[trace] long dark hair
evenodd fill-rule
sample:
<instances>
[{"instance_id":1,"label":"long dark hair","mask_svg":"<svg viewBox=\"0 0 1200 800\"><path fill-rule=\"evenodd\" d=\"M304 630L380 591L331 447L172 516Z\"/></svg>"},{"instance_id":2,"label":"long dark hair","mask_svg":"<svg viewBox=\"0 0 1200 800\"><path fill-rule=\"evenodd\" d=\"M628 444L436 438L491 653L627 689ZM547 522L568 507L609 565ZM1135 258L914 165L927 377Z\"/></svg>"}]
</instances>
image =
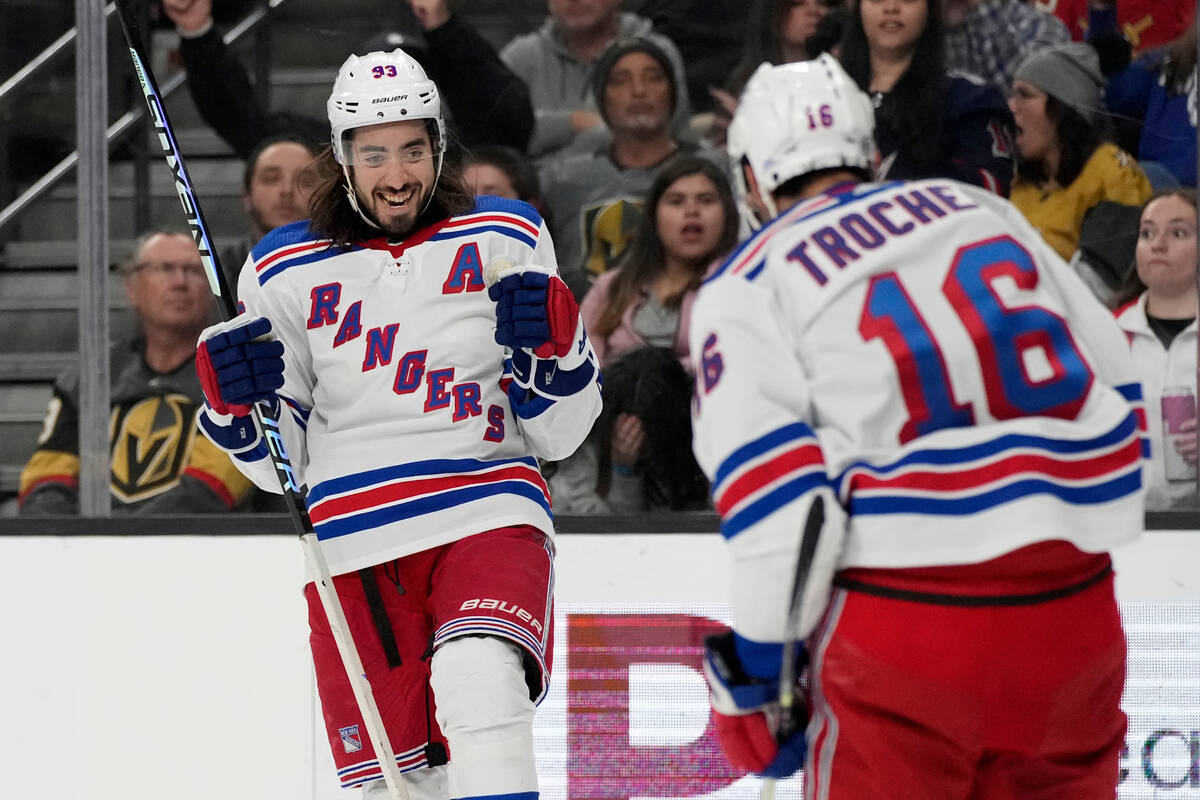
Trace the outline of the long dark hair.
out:
<instances>
[{"instance_id":1,"label":"long dark hair","mask_svg":"<svg viewBox=\"0 0 1200 800\"><path fill-rule=\"evenodd\" d=\"M726 90L735 98L739 96L747 81L760 64L765 61L778 66L782 61L781 32L791 8L791 0L754 0L749 13L742 57L731 71L725 85ZM823 4L829 9L840 8L844 0L827 0ZM809 57L816 55L810 52Z\"/></svg>"},{"instance_id":2,"label":"long dark hair","mask_svg":"<svg viewBox=\"0 0 1200 800\"><path fill-rule=\"evenodd\" d=\"M1066 188L1077 178L1096 149L1109 138L1106 124L1099 120L1095 123L1090 123L1077 111L1050 95L1046 95L1045 115L1053 123L1055 144L1059 152L1059 163L1056 173L1052 175L1046 162L1041 159L1024 159L1017 153L1017 175L1019 179L1040 185L1052 179L1062 188Z\"/></svg>"},{"instance_id":3,"label":"long dark hair","mask_svg":"<svg viewBox=\"0 0 1200 800\"><path fill-rule=\"evenodd\" d=\"M591 433L598 460L596 494L606 498L611 487L613 430L619 414L632 413L641 420L646 436L640 461L643 507L648 509L665 505L673 510L694 510L708 507L708 483L693 456L690 410L692 381L671 351L663 348L646 347L630 352L604 369L603 409Z\"/></svg>"},{"instance_id":4,"label":"long dark hair","mask_svg":"<svg viewBox=\"0 0 1200 800\"><path fill-rule=\"evenodd\" d=\"M309 208L314 232L333 241L334 246L347 246L359 241L379 237L382 232L366 223L350 204L342 168L336 161L331 147L327 147L317 157L310 169L316 173L318 184L311 197ZM430 203L417 218L413 230L418 230L442 219L469 211L474 207L474 196L463 180L460 168L450 159L444 157L441 172L436 182Z\"/></svg>"},{"instance_id":5,"label":"long dark hair","mask_svg":"<svg viewBox=\"0 0 1200 800\"><path fill-rule=\"evenodd\" d=\"M679 156L667 162L658 172L647 193L640 222L631 241L622 254L618 266L620 271L610 284L604 311L597 325L596 335L606 337L617 328L626 309L642 289L666 267L666 255L657 227L657 210L664 194L678 179L702 174L714 184L723 209L725 225L713 250L696 259L694 276L685 291L698 287L703 277L704 268L713 260L731 250L736 242L738 221L737 209L729 180L723 171L710 160L696 156ZM679 304L681 297L668 299L668 307Z\"/></svg>"},{"instance_id":6,"label":"long dark hair","mask_svg":"<svg viewBox=\"0 0 1200 800\"><path fill-rule=\"evenodd\" d=\"M947 81L943 12L941 0L925 0L927 8L924 28L915 43L911 64L891 90L885 94L876 112L876 127L888 127L898 135L902 149L918 162L934 160L941 148L943 102ZM870 48L861 17L861 0L853 0L843 33L840 48L840 62L861 89L869 94L872 75Z\"/></svg>"}]
</instances>

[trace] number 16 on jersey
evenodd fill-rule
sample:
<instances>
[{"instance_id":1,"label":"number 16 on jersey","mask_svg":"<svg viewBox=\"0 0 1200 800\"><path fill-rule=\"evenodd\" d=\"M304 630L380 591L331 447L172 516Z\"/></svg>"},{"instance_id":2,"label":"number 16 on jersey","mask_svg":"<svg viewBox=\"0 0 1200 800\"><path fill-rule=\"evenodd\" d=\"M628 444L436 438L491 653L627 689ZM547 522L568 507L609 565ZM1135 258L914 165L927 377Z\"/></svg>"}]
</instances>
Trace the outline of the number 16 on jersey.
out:
<instances>
[{"instance_id":1,"label":"number 16 on jersey","mask_svg":"<svg viewBox=\"0 0 1200 800\"><path fill-rule=\"evenodd\" d=\"M1029 416L1050 416L1073 420L1082 408L1093 381L1093 373L1079 351L1064 320L1051 310L1035 305L1012 306L1003 304L995 285L1000 278L1010 279L1019 289L1031 291L1038 286L1038 272L1032 256L1013 237L1003 236L966 245L958 250L942 282L942 291L972 341L979 364L989 413L998 420ZM881 339L895 363L909 417L898 434L901 444L943 428L969 426L975 423L975 410L971 402L958 402L939 340L895 271L872 277L858 324L863 340ZM1031 374L1030 363L1042 364L1038 375Z\"/></svg>"}]
</instances>

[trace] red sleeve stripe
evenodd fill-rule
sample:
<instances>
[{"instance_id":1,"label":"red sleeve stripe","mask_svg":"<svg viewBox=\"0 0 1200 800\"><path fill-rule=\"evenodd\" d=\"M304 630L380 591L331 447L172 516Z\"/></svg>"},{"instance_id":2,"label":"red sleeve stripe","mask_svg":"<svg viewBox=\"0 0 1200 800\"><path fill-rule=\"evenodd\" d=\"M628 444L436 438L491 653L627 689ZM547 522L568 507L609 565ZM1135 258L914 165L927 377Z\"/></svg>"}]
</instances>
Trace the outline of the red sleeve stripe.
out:
<instances>
[{"instance_id":1,"label":"red sleeve stripe","mask_svg":"<svg viewBox=\"0 0 1200 800\"><path fill-rule=\"evenodd\" d=\"M69 489L74 490L78 490L78 481L77 477L73 475L64 474L62 475L49 475L38 478L27 486L25 490L21 492L18 498L18 504L22 503L29 494L38 488L50 484L57 484Z\"/></svg>"},{"instance_id":2,"label":"red sleeve stripe","mask_svg":"<svg viewBox=\"0 0 1200 800\"><path fill-rule=\"evenodd\" d=\"M284 259L314 252L327 248L332 240L316 240L280 248L268 254L254 264L256 272L260 272L272 265Z\"/></svg>"},{"instance_id":3,"label":"red sleeve stripe","mask_svg":"<svg viewBox=\"0 0 1200 800\"><path fill-rule=\"evenodd\" d=\"M214 476L193 467L189 467L184 470L184 474L195 478L203 483L215 493L230 510L235 506L235 500L224 483Z\"/></svg>"},{"instance_id":4,"label":"red sleeve stripe","mask_svg":"<svg viewBox=\"0 0 1200 800\"><path fill-rule=\"evenodd\" d=\"M539 235L539 227L532 224L527 220L515 215L496 213L486 213L469 215L454 218L443 227L447 229L454 229L486 222L494 222L512 225L522 229L535 238Z\"/></svg>"},{"instance_id":5,"label":"red sleeve stripe","mask_svg":"<svg viewBox=\"0 0 1200 800\"><path fill-rule=\"evenodd\" d=\"M783 452L773 458L746 471L717 491L714 497L716 509L723 518L729 516L733 510L751 496L795 473L810 468L818 467L823 469L824 465L823 456L820 448L814 441L810 440L798 446Z\"/></svg>"}]
</instances>

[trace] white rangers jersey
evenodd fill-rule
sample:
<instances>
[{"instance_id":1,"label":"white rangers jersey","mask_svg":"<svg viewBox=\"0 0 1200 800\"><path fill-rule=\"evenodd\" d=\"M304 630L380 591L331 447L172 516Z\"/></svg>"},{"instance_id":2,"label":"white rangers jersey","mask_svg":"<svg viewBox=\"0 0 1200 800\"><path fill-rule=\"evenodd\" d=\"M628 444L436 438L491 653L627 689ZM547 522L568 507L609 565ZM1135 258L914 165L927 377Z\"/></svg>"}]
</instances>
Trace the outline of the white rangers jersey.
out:
<instances>
[{"instance_id":1,"label":"white rangers jersey","mask_svg":"<svg viewBox=\"0 0 1200 800\"><path fill-rule=\"evenodd\" d=\"M1141 394L1122 334L1109 313L1008 202L980 189L946 179L845 186L792 207L746 243L702 286L691 321L691 350L697 362L696 455L709 476L734 564L733 597L740 634L761 641L780 641L796 564L796 544L814 496L824 493L827 524L803 606L800 635L806 635L821 616L833 571L847 567L906 567L979 563L1035 542L1063 539L1093 553L1133 539L1143 527Z\"/></svg>"},{"instance_id":2,"label":"white rangers jersey","mask_svg":"<svg viewBox=\"0 0 1200 800\"><path fill-rule=\"evenodd\" d=\"M599 372L583 329L573 364L534 360L525 350L512 354L494 341L495 309L483 282L483 268L494 256L505 255L515 264L557 268L552 243L539 214L526 203L482 196L473 210L421 230L395 246L378 239L349 249L332 247L301 222L274 230L254 248L240 276L239 295L246 315L268 317L286 352L280 428L298 486L306 486L308 511L332 573L344 573L502 526L529 524L553 535L549 495L534 456L557 460L571 454L583 440L600 410ZM281 491L264 440L247 419L240 420L205 409L200 425L207 435L232 454L244 473L265 490ZM539 393L528 392L512 381L513 359L536 376Z\"/></svg>"}]
</instances>

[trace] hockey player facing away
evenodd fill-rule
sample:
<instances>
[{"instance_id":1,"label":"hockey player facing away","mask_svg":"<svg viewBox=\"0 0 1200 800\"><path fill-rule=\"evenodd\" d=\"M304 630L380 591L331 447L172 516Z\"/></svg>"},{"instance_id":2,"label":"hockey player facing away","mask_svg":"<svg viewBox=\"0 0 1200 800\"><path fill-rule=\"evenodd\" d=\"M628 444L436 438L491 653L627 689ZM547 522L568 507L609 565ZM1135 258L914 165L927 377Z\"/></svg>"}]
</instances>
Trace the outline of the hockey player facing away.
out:
<instances>
[{"instance_id":1,"label":"hockey player facing away","mask_svg":"<svg viewBox=\"0 0 1200 800\"><path fill-rule=\"evenodd\" d=\"M427 798L537 798L531 718L549 680L553 536L548 494L535 458L564 459L582 442L600 409L599 374L574 301L558 277L552 242L537 211L523 202L471 195L443 160L446 136L437 89L414 59L397 50L351 57L340 67L328 105L334 147L320 161L329 178L313 195L313 219L277 228L254 248L239 281L243 315L205 331L196 356L207 400L201 426L261 488L279 491L261 432L248 414L250 402L267 401L282 409L280 428L312 521L412 800ZM368 799L389 796L314 587L307 589L313 655L327 732L342 786L363 786ZM515 264L489 290L483 278L497 259Z\"/></svg>"},{"instance_id":2,"label":"hockey player facing away","mask_svg":"<svg viewBox=\"0 0 1200 800\"><path fill-rule=\"evenodd\" d=\"M761 68L750 81L729 131L729 151L741 168L745 197L774 216L702 287L692 318L691 347L699 363L694 448L710 478L732 560L733 632L710 640L706 667L722 746L734 766L781 778L804 766L806 799L841 800L932 798L1112 800L1126 721L1120 707L1126 653L1107 550L1136 538L1143 526L1139 392L1119 329L1103 307L1011 205L989 192L947 179L866 183L872 156L872 105L831 57L815 61ZM810 703L798 702L799 730L776 738L782 643L790 633L802 639L798 670L807 665ZM799 542L810 507L820 498L826 513L793 631L786 630Z\"/></svg>"}]
</instances>

